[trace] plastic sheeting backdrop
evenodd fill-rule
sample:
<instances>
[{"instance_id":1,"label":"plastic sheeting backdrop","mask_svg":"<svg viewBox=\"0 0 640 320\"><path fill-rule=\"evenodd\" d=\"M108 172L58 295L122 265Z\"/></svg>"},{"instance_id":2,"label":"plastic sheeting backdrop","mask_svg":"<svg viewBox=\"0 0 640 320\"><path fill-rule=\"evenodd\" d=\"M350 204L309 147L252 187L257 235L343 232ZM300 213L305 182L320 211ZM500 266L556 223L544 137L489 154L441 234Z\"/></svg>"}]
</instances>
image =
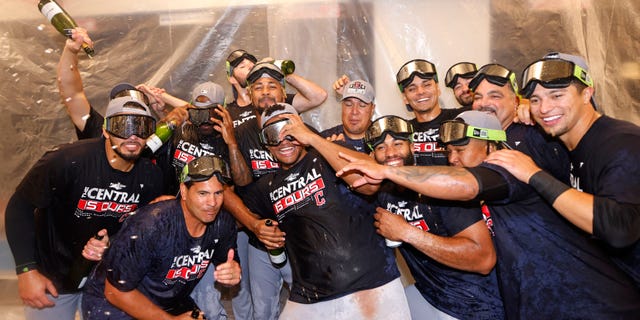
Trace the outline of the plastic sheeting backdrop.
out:
<instances>
[{"instance_id":1,"label":"plastic sheeting backdrop","mask_svg":"<svg viewBox=\"0 0 640 320\"><path fill-rule=\"evenodd\" d=\"M596 100L605 114L639 123L640 65L638 60L640 43L640 2L634 0L618 1L529 0L425 1L397 0L371 1L243 1L242 5L229 1L121 1L90 1L69 0L60 2L79 24L87 29L95 43L96 55L91 61L83 55L80 64L85 90L92 105L101 112L105 110L109 89L118 82L144 83L165 89L174 95L187 100L194 85L209 80L222 84L227 90L228 101L232 100L224 69L224 59L233 49L244 48L260 58L268 56L291 59L296 62L296 73L319 84L329 92L329 97L323 105L303 115L305 120L320 130L340 123L339 103L331 88L332 82L341 74L367 80L375 85L377 93L377 115L396 114L408 118L395 82L395 72L405 62L414 58L425 58L436 64L441 80L450 65L462 61L471 61L481 65L495 61L511 68L519 74L528 63L551 51L574 53L587 57L596 86ZM26 172L45 151L55 145L75 140L75 134L57 92L55 69L65 41L36 9L37 1L11 0L3 2L1 26L0 58L3 74L0 84L0 131L3 160L0 193L2 212L15 187ZM442 107L455 107L456 103L451 92L441 81Z\"/></svg>"}]
</instances>

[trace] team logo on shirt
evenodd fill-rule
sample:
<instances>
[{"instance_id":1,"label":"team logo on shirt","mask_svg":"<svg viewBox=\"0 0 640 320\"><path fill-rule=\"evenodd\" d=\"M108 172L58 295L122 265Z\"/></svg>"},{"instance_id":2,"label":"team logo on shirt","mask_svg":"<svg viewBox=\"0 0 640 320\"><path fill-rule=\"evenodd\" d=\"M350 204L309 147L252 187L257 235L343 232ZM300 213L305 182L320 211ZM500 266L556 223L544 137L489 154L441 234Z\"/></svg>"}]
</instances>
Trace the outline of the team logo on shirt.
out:
<instances>
[{"instance_id":1,"label":"team logo on shirt","mask_svg":"<svg viewBox=\"0 0 640 320\"><path fill-rule=\"evenodd\" d=\"M271 153L265 150L261 149L249 149L250 155L252 171L254 172L254 175L261 170L265 170L276 169L280 166Z\"/></svg>"},{"instance_id":2,"label":"team logo on shirt","mask_svg":"<svg viewBox=\"0 0 640 320\"><path fill-rule=\"evenodd\" d=\"M388 202L385 209L397 215L403 216L406 221L410 224L425 231L429 231L430 229L426 222L425 222L423 214L420 210L418 203L413 203L413 205L407 206L409 203L406 201L399 201L396 203Z\"/></svg>"},{"instance_id":3,"label":"team logo on shirt","mask_svg":"<svg viewBox=\"0 0 640 320\"><path fill-rule=\"evenodd\" d=\"M269 194L275 212L280 222L284 217L284 211L289 208L300 208L312 202L319 206L323 206L326 202L324 195L325 184L321 175L314 169L305 174L295 173L290 175L284 179L288 184L278 187Z\"/></svg>"},{"instance_id":4,"label":"team logo on shirt","mask_svg":"<svg viewBox=\"0 0 640 320\"><path fill-rule=\"evenodd\" d=\"M188 281L200 278L203 276L209 263L213 256L215 250L213 249L202 251L200 246L197 246L189 250L194 254L188 255L174 256L172 264L165 277L164 284L170 284L182 279Z\"/></svg>"},{"instance_id":5,"label":"team logo on shirt","mask_svg":"<svg viewBox=\"0 0 640 320\"><path fill-rule=\"evenodd\" d=\"M439 129L432 128L425 131L419 132L414 132L413 136L414 148L414 152L421 153L425 153L442 152L445 150L438 144L437 140L439 136Z\"/></svg>"},{"instance_id":6,"label":"team logo on shirt","mask_svg":"<svg viewBox=\"0 0 640 320\"><path fill-rule=\"evenodd\" d=\"M173 163L179 167L184 167L184 165L188 163L194 159L199 157L211 155L218 155L205 149L214 149L207 144L205 148L188 142L183 140L180 140L176 148L174 155L174 159Z\"/></svg>"},{"instance_id":7,"label":"team logo on shirt","mask_svg":"<svg viewBox=\"0 0 640 320\"><path fill-rule=\"evenodd\" d=\"M122 191L126 186L119 182L115 183L110 183L110 189L85 187L81 196L74 214L77 217L119 217L125 214L135 211L140 200L140 194Z\"/></svg>"}]
</instances>

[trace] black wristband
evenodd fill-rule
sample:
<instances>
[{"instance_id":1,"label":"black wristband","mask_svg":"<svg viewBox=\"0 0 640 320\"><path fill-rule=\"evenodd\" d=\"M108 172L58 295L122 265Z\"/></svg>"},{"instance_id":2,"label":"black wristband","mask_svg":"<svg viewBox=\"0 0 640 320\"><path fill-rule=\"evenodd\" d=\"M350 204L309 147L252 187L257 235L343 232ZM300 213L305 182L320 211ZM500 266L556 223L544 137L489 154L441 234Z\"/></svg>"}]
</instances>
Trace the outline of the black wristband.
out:
<instances>
[{"instance_id":1,"label":"black wristband","mask_svg":"<svg viewBox=\"0 0 640 320\"><path fill-rule=\"evenodd\" d=\"M540 195L544 199L550 204L552 205L559 196L570 188L570 187L559 181L555 178L549 174L542 170L534 174L530 179L529 183Z\"/></svg>"},{"instance_id":2,"label":"black wristband","mask_svg":"<svg viewBox=\"0 0 640 320\"><path fill-rule=\"evenodd\" d=\"M17 275L30 271L35 270L37 270L37 265L35 262L31 262L29 263L23 264L19 266L17 266L15 270Z\"/></svg>"}]
</instances>

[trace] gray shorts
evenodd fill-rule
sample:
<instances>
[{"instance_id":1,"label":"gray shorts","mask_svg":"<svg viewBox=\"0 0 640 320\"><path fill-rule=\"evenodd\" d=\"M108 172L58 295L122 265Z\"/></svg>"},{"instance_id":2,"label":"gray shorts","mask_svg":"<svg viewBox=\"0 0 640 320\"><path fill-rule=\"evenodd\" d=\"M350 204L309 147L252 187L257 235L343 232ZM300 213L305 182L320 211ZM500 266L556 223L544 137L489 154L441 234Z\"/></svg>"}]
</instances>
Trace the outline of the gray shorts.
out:
<instances>
[{"instance_id":1,"label":"gray shorts","mask_svg":"<svg viewBox=\"0 0 640 320\"><path fill-rule=\"evenodd\" d=\"M366 319L371 320L375 319L384 320L392 319L397 320L411 320L410 313L401 280L398 278L386 284L372 289L359 291L336 299L309 304L303 304L290 301L287 301L279 319L282 320L298 320L300 319L309 320L347 319L352 320Z\"/></svg>"}]
</instances>

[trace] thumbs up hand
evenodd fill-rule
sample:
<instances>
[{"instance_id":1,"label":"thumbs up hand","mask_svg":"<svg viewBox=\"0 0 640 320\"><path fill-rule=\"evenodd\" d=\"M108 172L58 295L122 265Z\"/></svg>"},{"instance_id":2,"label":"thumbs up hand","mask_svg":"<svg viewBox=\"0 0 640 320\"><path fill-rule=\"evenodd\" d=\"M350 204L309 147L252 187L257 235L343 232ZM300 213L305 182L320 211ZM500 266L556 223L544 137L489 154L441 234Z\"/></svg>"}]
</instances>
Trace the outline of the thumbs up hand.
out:
<instances>
[{"instance_id":1,"label":"thumbs up hand","mask_svg":"<svg viewBox=\"0 0 640 320\"><path fill-rule=\"evenodd\" d=\"M214 272L214 277L216 281L220 283L228 286L232 286L238 284L241 279L241 270L240 266L238 262L234 260L234 249L229 249L227 256L227 261L217 266Z\"/></svg>"}]
</instances>

